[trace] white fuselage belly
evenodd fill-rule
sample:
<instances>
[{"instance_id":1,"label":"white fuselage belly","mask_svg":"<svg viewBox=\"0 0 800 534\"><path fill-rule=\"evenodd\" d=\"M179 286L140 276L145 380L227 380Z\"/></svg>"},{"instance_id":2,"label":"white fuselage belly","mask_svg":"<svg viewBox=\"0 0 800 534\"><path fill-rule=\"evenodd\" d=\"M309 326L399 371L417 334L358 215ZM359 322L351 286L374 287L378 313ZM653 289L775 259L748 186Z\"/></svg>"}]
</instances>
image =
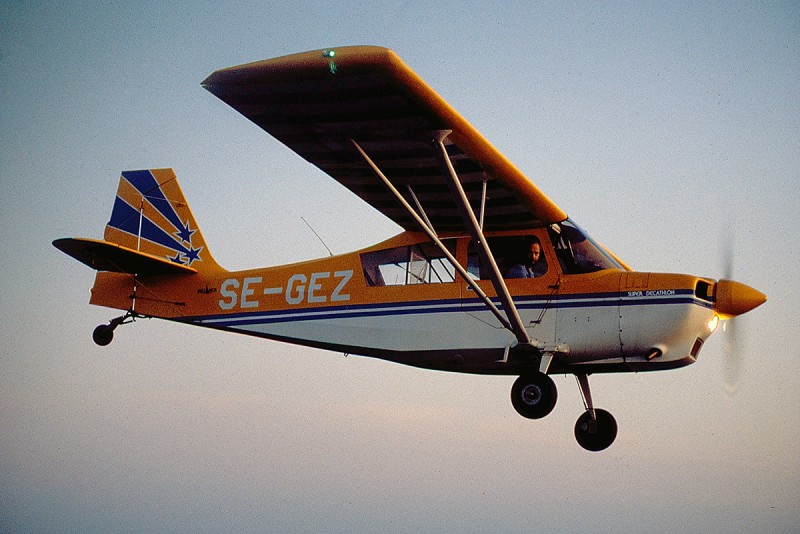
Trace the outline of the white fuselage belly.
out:
<instances>
[{"instance_id":1,"label":"white fuselage belly","mask_svg":"<svg viewBox=\"0 0 800 534\"><path fill-rule=\"evenodd\" d=\"M525 362L501 361L507 349L516 345L514 336L500 326L495 317L480 302L449 300L398 304L324 307L287 311L268 311L188 319L195 324L350 353L377 357L426 368L482 373L515 374ZM554 373L574 368L597 372L608 369L637 371L686 365L695 361L696 354L690 355L698 340L704 341L710 333L707 324L714 314L709 305L683 292L662 292L657 295L628 296L614 295L515 298L522 319L532 337L550 347L558 348ZM661 354L650 362L647 358L656 348Z\"/></svg>"}]
</instances>

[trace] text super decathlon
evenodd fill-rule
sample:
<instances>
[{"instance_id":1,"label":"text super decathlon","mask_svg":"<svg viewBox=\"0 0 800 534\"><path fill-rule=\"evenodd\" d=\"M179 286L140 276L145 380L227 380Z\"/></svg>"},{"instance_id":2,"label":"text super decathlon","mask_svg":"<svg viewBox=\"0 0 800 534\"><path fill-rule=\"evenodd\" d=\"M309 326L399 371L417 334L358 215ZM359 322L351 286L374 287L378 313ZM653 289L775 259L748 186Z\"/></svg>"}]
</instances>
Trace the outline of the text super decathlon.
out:
<instances>
[{"instance_id":1,"label":"text super decathlon","mask_svg":"<svg viewBox=\"0 0 800 534\"><path fill-rule=\"evenodd\" d=\"M511 390L512 405L524 418L544 418L554 408L558 393L549 373L575 374L586 408L574 427L579 445L593 452L607 448L615 439L618 425L608 412L594 407L587 377L593 373L617 373L670 369L692 364L718 322L759 307L767 297L742 283L687 275L635 272L589 236L389 49L359 46L302 53L215 71L202 83L205 88L402 227L403 233L363 250L294 264L231 272L216 264L171 169L123 171L103 240L72 238L55 240L54 246L98 271L89 302L127 312L94 330L94 341L108 345L116 327L140 317L154 317L432 369L469 373L519 375Z\"/></svg>"}]
</instances>

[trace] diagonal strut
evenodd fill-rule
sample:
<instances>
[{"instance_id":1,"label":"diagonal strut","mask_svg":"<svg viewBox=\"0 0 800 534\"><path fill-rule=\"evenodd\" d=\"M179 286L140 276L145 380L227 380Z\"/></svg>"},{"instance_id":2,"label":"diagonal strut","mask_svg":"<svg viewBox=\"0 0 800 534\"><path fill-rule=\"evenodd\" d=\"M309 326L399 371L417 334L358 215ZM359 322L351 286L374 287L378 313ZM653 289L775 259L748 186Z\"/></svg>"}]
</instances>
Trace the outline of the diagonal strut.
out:
<instances>
[{"instance_id":1,"label":"diagonal strut","mask_svg":"<svg viewBox=\"0 0 800 534\"><path fill-rule=\"evenodd\" d=\"M532 341L526 330L492 253L489 248L482 230L454 168L444 145L444 139L452 132L448 130L436 131L433 141L436 148L436 156L440 166L447 179L451 194L457 205L460 214L469 232L481 261L490 268L490 279L506 314L512 331L521 345L531 345Z\"/></svg>"},{"instance_id":2,"label":"diagonal strut","mask_svg":"<svg viewBox=\"0 0 800 534\"><path fill-rule=\"evenodd\" d=\"M519 339L514 327L474 280L469 276L466 270L443 244L432 227L412 207L355 140L349 138L350 142L373 171L428 237L453 265L458 273L473 290L506 329L510 330ZM525 344L531 341L526 339Z\"/></svg>"}]
</instances>

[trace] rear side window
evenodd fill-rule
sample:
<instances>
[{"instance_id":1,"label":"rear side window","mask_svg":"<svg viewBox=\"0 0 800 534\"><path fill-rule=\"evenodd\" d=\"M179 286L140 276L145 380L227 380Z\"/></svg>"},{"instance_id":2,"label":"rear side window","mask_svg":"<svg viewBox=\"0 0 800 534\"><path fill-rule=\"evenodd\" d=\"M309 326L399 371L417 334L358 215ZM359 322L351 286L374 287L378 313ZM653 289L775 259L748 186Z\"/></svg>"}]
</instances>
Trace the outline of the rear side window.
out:
<instances>
[{"instance_id":1,"label":"rear side window","mask_svg":"<svg viewBox=\"0 0 800 534\"><path fill-rule=\"evenodd\" d=\"M406 285L440 283L450 283L455 281L456 273L454 266L440 250L431 242L404 246L361 254L362 267L367 284L371 286ZM455 240L442 240L448 250L455 256Z\"/></svg>"}]
</instances>

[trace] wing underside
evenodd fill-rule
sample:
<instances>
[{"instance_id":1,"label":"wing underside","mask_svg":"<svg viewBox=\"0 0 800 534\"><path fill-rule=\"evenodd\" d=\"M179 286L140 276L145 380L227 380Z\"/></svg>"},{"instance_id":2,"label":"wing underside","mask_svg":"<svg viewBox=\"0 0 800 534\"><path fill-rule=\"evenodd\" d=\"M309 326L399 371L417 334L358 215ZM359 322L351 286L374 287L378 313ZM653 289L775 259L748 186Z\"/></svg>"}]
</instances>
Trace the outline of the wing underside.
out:
<instances>
[{"instance_id":1,"label":"wing underside","mask_svg":"<svg viewBox=\"0 0 800 534\"><path fill-rule=\"evenodd\" d=\"M418 201L436 231L465 231L465 225L447 183L446 174L435 154L434 131L452 130L445 143L446 150L469 201L476 213L485 197L484 231L530 228L564 220L567 216L389 49L361 46L297 54L216 71L203 82L203 86L311 163L335 179L405 229L419 230L418 225L354 148L354 140L374 162L409 203Z\"/></svg>"}]
</instances>

